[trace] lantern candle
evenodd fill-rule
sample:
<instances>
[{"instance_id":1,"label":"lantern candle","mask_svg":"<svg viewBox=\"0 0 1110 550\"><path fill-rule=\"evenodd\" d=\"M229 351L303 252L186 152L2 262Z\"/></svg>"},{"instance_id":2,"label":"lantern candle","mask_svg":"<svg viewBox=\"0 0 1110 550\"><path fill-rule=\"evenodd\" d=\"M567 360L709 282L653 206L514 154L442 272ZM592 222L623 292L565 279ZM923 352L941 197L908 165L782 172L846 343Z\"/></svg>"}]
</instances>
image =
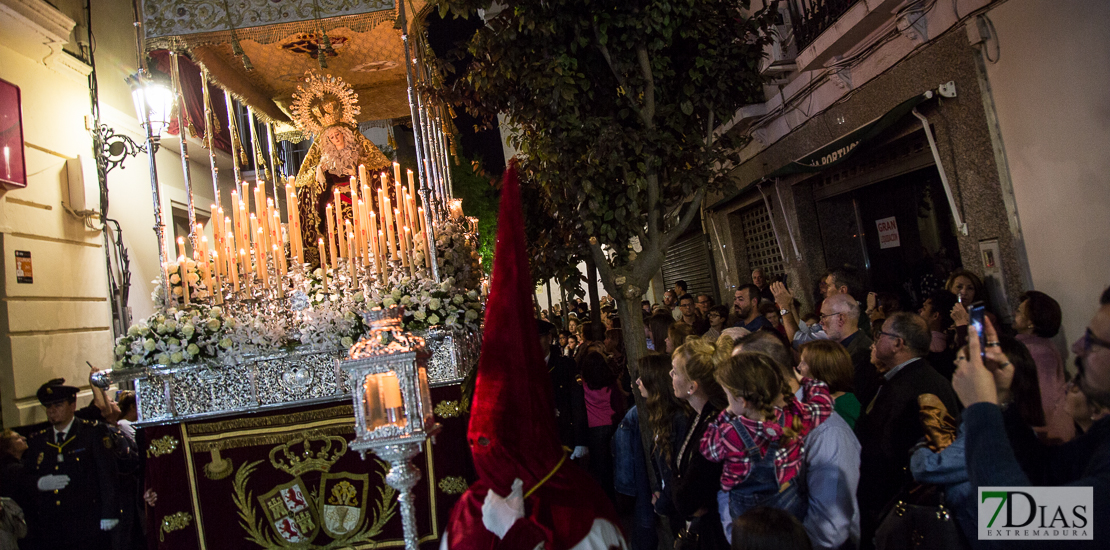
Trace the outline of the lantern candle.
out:
<instances>
[{"instance_id":1,"label":"lantern candle","mask_svg":"<svg viewBox=\"0 0 1110 550\"><path fill-rule=\"evenodd\" d=\"M180 260L183 263L186 256L185 252L184 239L183 237L178 237L177 240L178 249Z\"/></svg>"},{"instance_id":2,"label":"lantern candle","mask_svg":"<svg viewBox=\"0 0 1110 550\"><path fill-rule=\"evenodd\" d=\"M387 421L393 424L402 425L405 421L402 398L399 385L399 381L395 373L383 373L379 375L379 389L381 393L381 398Z\"/></svg>"},{"instance_id":3,"label":"lantern candle","mask_svg":"<svg viewBox=\"0 0 1110 550\"><path fill-rule=\"evenodd\" d=\"M324 249L323 240L322 238L318 240L318 246L319 256L321 260L321 265L324 276L323 277L323 285L326 293L328 288L327 277L329 270L326 263L326 257L324 254Z\"/></svg>"},{"instance_id":4,"label":"lantern candle","mask_svg":"<svg viewBox=\"0 0 1110 550\"><path fill-rule=\"evenodd\" d=\"M394 222L393 211L389 197L387 195L384 199L384 206L386 233L388 241L388 252L391 259L396 259L396 250Z\"/></svg>"},{"instance_id":5,"label":"lantern candle","mask_svg":"<svg viewBox=\"0 0 1110 550\"><path fill-rule=\"evenodd\" d=\"M393 162L392 165L394 176L395 181L399 183L401 181L400 176L400 166L398 162Z\"/></svg>"},{"instance_id":6,"label":"lantern candle","mask_svg":"<svg viewBox=\"0 0 1110 550\"><path fill-rule=\"evenodd\" d=\"M201 236L201 250L202 248L201 260L204 271L205 283L210 292L213 290L210 268L207 243L208 241L206 236Z\"/></svg>"},{"instance_id":7,"label":"lantern candle","mask_svg":"<svg viewBox=\"0 0 1110 550\"><path fill-rule=\"evenodd\" d=\"M214 262L217 267L216 276L216 286L211 289L214 301L215 304L219 305L223 303L222 279L221 278L220 271L221 261L218 250L212 252Z\"/></svg>"}]
</instances>

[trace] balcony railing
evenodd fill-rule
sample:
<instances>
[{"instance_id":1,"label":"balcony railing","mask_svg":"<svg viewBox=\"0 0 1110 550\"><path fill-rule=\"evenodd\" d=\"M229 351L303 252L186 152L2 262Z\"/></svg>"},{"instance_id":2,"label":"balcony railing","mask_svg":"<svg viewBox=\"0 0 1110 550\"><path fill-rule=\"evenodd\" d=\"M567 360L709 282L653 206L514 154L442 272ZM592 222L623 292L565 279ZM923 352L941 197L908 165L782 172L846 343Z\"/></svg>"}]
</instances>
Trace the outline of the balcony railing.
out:
<instances>
[{"instance_id":1,"label":"balcony railing","mask_svg":"<svg viewBox=\"0 0 1110 550\"><path fill-rule=\"evenodd\" d=\"M810 44L826 29L830 26L853 5L860 0L789 0L788 3L797 47L799 52Z\"/></svg>"}]
</instances>

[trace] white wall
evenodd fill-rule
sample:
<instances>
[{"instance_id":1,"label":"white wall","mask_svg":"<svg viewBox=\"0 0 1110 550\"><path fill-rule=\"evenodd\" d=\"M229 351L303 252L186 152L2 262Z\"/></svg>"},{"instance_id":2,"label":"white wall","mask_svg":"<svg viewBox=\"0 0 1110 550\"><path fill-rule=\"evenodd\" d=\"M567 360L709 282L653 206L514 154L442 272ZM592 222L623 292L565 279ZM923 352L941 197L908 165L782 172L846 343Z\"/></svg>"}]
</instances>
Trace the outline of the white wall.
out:
<instances>
[{"instance_id":1,"label":"white wall","mask_svg":"<svg viewBox=\"0 0 1110 550\"><path fill-rule=\"evenodd\" d=\"M1110 34L1105 27L1110 19L1110 3L1103 0L1010 0L987 14L997 30L999 60L986 64L1029 260L1034 288L1059 300L1064 314L1064 335L1069 343L1079 337L1095 311L1099 294L1110 284L1110 67ZM994 44L987 44L987 52L994 58Z\"/></svg>"}]
</instances>

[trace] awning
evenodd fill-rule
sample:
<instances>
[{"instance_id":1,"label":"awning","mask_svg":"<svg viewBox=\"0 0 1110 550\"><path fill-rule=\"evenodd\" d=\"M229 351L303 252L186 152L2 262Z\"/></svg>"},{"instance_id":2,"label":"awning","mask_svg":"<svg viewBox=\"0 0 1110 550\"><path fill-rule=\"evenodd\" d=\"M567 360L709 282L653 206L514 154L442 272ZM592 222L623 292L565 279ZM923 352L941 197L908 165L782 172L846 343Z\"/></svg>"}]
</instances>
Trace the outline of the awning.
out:
<instances>
[{"instance_id":1,"label":"awning","mask_svg":"<svg viewBox=\"0 0 1110 550\"><path fill-rule=\"evenodd\" d=\"M932 92L928 91L910 98L896 106L883 115L821 147L787 164L760 178L742 185L737 185L735 189L725 197L708 207L709 210L714 210L730 202L753 186L764 180L794 174L819 172L841 163L855 152L860 145L874 138L910 112L919 104L933 96Z\"/></svg>"}]
</instances>

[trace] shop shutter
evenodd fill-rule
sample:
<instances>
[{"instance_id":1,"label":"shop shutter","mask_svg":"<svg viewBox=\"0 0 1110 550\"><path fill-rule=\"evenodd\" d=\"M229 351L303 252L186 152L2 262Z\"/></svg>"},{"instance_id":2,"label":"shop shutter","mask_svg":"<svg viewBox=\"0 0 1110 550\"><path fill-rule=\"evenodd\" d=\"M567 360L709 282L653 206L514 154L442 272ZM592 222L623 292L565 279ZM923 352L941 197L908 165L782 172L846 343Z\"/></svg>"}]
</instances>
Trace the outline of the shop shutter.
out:
<instances>
[{"instance_id":1,"label":"shop shutter","mask_svg":"<svg viewBox=\"0 0 1110 550\"><path fill-rule=\"evenodd\" d=\"M690 232L676 240L667 250L662 270L665 289L672 289L676 281L683 280L687 283L687 292L695 296L704 293L712 297L716 303L720 303L717 286L714 276L713 262L709 247L710 243L708 237L700 231L700 224L699 230Z\"/></svg>"}]
</instances>

